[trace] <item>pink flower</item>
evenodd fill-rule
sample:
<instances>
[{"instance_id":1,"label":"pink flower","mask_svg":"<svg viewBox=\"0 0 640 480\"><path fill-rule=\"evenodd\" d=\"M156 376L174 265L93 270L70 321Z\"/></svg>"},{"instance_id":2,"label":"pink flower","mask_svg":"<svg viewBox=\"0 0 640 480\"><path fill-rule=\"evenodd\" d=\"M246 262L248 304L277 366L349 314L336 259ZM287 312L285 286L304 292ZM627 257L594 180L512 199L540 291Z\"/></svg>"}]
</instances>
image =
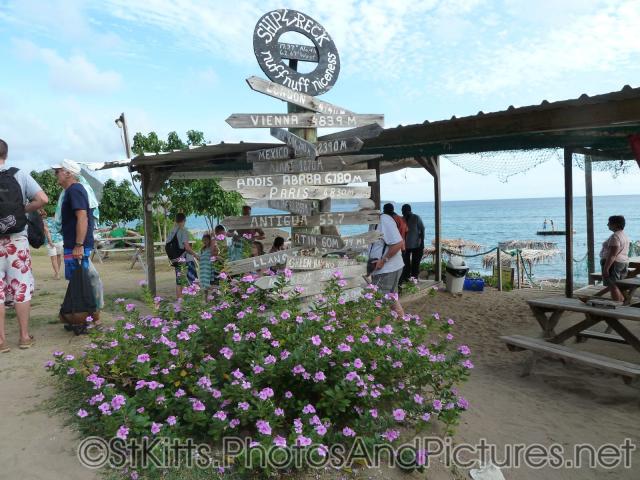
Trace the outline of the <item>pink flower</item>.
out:
<instances>
[{"instance_id":1,"label":"pink flower","mask_svg":"<svg viewBox=\"0 0 640 480\"><path fill-rule=\"evenodd\" d=\"M326 377L324 373L325 372L319 371L314 375L314 380L317 382L326 380Z\"/></svg>"},{"instance_id":2,"label":"pink flower","mask_svg":"<svg viewBox=\"0 0 640 480\"><path fill-rule=\"evenodd\" d=\"M273 364L276 363L276 357L272 355L268 355L265 359L264 361L265 365Z\"/></svg>"},{"instance_id":3,"label":"pink flower","mask_svg":"<svg viewBox=\"0 0 640 480\"><path fill-rule=\"evenodd\" d=\"M460 345L458 348L458 350L461 354L466 356L470 355L471 352L468 346L466 345Z\"/></svg>"},{"instance_id":4,"label":"pink flower","mask_svg":"<svg viewBox=\"0 0 640 480\"><path fill-rule=\"evenodd\" d=\"M88 416L88 412L87 411L83 409L79 409L77 413L77 416L81 418L84 418Z\"/></svg>"},{"instance_id":5,"label":"pink flower","mask_svg":"<svg viewBox=\"0 0 640 480\"><path fill-rule=\"evenodd\" d=\"M264 370L264 368L263 367L259 365L255 365L253 368L253 372L256 374L259 374L263 372Z\"/></svg>"},{"instance_id":6,"label":"pink flower","mask_svg":"<svg viewBox=\"0 0 640 480\"><path fill-rule=\"evenodd\" d=\"M274 445L275 445L278 447L286 447L287 443L285 438L281 436L276 436L273 440Z\"/></svg>"},{"instance_id":7,"label":"pink flower","mask_svg":"<svg viewBox=\"0 0 640 480\"><path fill-rule=\"evenodd\" d=\"M263 420L259 420L256 422L256 426L259 432L260 433L264 435L271 435L272 432L270 427L269 422Z\"/></svg>"},{"instance_id":8,"label":"pink flower","mask_svg":"<svg viewBox=\"0 0 640 480\"><path fill-rule=\"evenodd\" d=\"M398 430L388 429L388 430L384 432L381 436L388 441L391 442L399 438L400 435Z\"/></svg>"},{"instance_id":9,"label":"pink flower","mask_svg":"<svg viewBox=\"0 0 640 480\"><path fill-rule=\"evenodd\" d=\"M292 392L288 391L286 392L285 393L285 398L289 399L293 397L293 396Z\"/></svg>"},{"instance_id":10,"label":"pink flower","mask_svg":"<svg viewBox=\"0 0 640 480\"><path fill-rule=\"evenodd\" d=\"M303 413L307 414L311 414L316 413L316 411L313 405L309 404L308 404L302 409Z\"/></svg>"},{"instance_id":11,"label":"pink flower","mask_svg":"<svg viewBox=\"0 0 640 480\"><path fill-rule=\"evenodd\" d=\"M424 400L424 399L421 395L417 394L415 394L414 397L414 402L417 404L422 405Z\"/></svg>"},{"instance_id":12,"label":"pink flower","mask_svg":"<svg viewBox=\"0 0 640 480\"><path fill-rule=\"evenodd\" d=\"M226 420L227 416L226 412L222 410L218 411L213 415L213 418L216 418L222 421Z\"/></svg>"},{"instance_id":13,"label":"pink flower","mask_svg":"<svg viewBox=\"0 0 640 480\"><path fill-rule=\"evenodd\" d=\"M273 397L274 393L274 392L271 388L267 387L266 387L259 392L258 397L263 401L268 399L269 398Z\"/></svg>"},{"instance_id":14,"label":"pink flower","mask_svg":"<svg viewBox=\"0 0 640 480\"><path fill-rule=\"evenodd\" d=\"M166 421L167 421L168 425L172 426L176 424L177 422L177 420L175 416L169 416Z\"/></svg>"},{"instance_id":15,"label":"pink flower","mask_svg":"<svg viewBox=\"0 0 640 480\"><path fill-rule=\"evenodd\" d=\"M163 424L161 423L152 422L151 431L151 433L155 435L160 432L161 429Z\"/></svg>"},{"instance_id":16,"label":"pink flower","mask_svg":"<svg viewBox=\"0 0 640 480\"><path fill-rule=\"evenodd\" d=\"M342 434L347 437L353 437L356 435L355 431L348 427L344 427L342 431Z\"/></svg>"},{"instance_id":17,"label":"pink flower","mask_svg":"<svg viewBox=\"0 0 640 480\"><path fill-rule=\"evenodd\" d=\"M149 354L144 353L137 356L137 362L140 363L150 362L150 358Z\"/></svg>"},{"instance_id":18,"label":"pink flower","mask_svg":"<svg viewBox=\"0 0 640 480\"><path fill-rule=\"evenodd\" d=\"M439 400L434 400L432 405L434 410L438 411L442 410L442 406L443 406L442 402Z\"/></svg>"},{"instance_id":19,"label":"pink flower","mask_svg":"<svg viewBox=\"0 0 640 480\"><path fill-rule=\"evenodd\" d=\"M405 411L402 409L396 409L392 412L395 420L399 422L404 420L406 415Z\"/></svg>"},{"instance_id":20,"label":"pink flower","mask_svg":"<svg viewBox=\"0 0 640 480\"><path fill-rule=\"evenodd\" d=\"M296 444L300 446L307 446L311 445L312 441L312 439L304 436L300 434L296 439Z\"/></svg>"},{"instance_id":21,"label":"pink flower","mask_svg":"<svg viewBox=\"0 0 640 480\"><path fill-rule=\"evenodd\" d=\"M240 408L242 410L246 411L248 410L250 406L249 403L245 402L242 402L238 403L238 408Z\"/></svg>"},{"instance_id":22,"label":"pink flower","mask_svg":"<svg viewBox=\"0 0 640 480\"><path fill-rule=\"evenodd\" d=\"M116 437L122 440L126 440L128 436L129 432L129 428L124 425L122 425L122 427L121 425L117 431L116 436Z\"/></svg>"},{"instance_id":23,"label":"pink flower","mask_svg":"<svg viewBox=\"0 0 640 480\"><path fill-rule=\"evenodd\" d=\"M468 359L462 362L462 366L468 369L472 369L474 368L474 364L469 360Z\"/></svg>"},{"instance_id":24,"label":"pink flower","mask_svg":"<svg viewBox=\"0 0 640 480\"><path fill-rule=\"evenodd\" d=\"M319 335L315 335L311 337L311 341L313 345L318 346L322 343L321 339Z\"/></svg>"},{"instance_id":25,"label":"pink flower","mask_svg":"<svg viewBox=\"0 0 640 480\"><path fill-rule=\"evenodd\" d=\"M363 367L363 363L361 359L360 358L356 358L354 361L354 367L358 369L362 368Z\"/></svg>"},{"instance_id":26,"label":"pink flower","mask_svg":"<svg viewBox=\"0 0 640 480\"><path fill-rule=\"evenodd\" d=\"M351 351L351 347L348 345L344 343L342 343L337 346L338 350L342 352L347 352Z\"/></svg>"},{"instance_id":27,"label":"pink flower","mask_svg":"<svg viewBox=\"0 0 640 480\"><path fill-rule=\"evenodd\" d=\"M315 430L318 435L323 436L326 434L327 430L327 428L322 424L318 424L317 426L316 424Z\"/></svg>"},{"instance_id":28,"label":"pink flower","mask_svg":"<svg viewBox=\"0 0 640 480\"><path fill-rule=\"evenodd\" d=\"M303 366L298 364L299 365L294 366L292 370L292 373L298 375L296 374L300 374L306 371L304 367Z\"/></svg>"},{"instance_id":29,"label":"pink flower","mask_svg":"<svg viewBox=\"0 0 640 480\"><path fill-rule=\"evenodd\" d=\"M424 413L421 417L422 420L426 422L428 422L430 420L431 416L429 413Z\"/></svg>"},{"instance_id":30,"label":"pink flower","mask_svg":"<svg viewBox=\"0 0 640 480\"><path fill-rule=\"evenodd\" d=\"M200 400L195 399L193 400L192 401L192 409L195 411L204 411L206 407L205 406Z\"/></svg>"},{"instance_id":31,"label":"pink flower","mask_svg":"<svg viewBox=\"0 0 640 480\"><path fill-rule=\"evenodd\" d=\"M373 418L378 418L378 413L377 409L370 409L369 412Z\"/></svg>"},{"instance_id":32,"label":"pink flower","mask_svg":"<svg viewBox=\"0 0 640 480\"><path fill-rule=\"evenodd\" d=\"M279 416L284 416L285 411L281 408L276 408L274 411L274 415Z\"/></svg>"},{"instance_id":33,"label":"pink flower","mask_svg":"<svg viewBox=\"0 0 640 480\"><path fill-rule=\"evenodd\" d=\"M112 407L114 411L118 410L124 405L125 405L126 401L125 397L122 395L116 395L112 398L111 403L111 407Z\"/></svg>"},{"instance_id":34,"label":"pink flower","mask_svg":"<svg viewBox=\"0 0 640 480\"><path fill-rule=\"evenodd\" d=\"M224 348L220 349L219 353L223 355L225 358L230 359L232 358L234 351L227 347L222 347Z\"/></svg>"}]
</instances>

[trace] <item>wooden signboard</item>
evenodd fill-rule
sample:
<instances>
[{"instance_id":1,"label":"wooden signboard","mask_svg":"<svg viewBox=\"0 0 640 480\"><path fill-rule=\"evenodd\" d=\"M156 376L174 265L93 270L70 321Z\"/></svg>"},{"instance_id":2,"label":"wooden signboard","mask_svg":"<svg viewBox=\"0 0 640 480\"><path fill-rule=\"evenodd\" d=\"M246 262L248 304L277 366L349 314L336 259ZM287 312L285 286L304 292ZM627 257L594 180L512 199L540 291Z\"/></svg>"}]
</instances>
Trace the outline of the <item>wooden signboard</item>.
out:
<instances>
[{"instance_id":1,"label":"wooden signboard","mask_svg":"<svg viewBox=\"0 0 640 480\"><path fill-rule=\"evenodd\" d=\"M308 285L319 282L325 282L331 280L334 276L336 269L324 269L320 270L297 272L292 274L287 283L293 286L302 285ZM344 267L339 270L345 279L357 277L360 277L366 274L366 266L362 264ZM271 289L275 287L276 283L279 278L276 276L264 276L259 278L255 281L255 285L262 289Z\"/></svg>"},{"instance_id":2,"label":"wooden signboard","mask_svg":"<svg viewBox=\"0 0 640 480\"><path fill-rule=\"evenodd\" d=\"M302 107L306 109L325 114L334 114L343 115L347 114L354 115L353 113L346 109L318 99L310 95L290 89L282 85L253 76L246 80L249 85L253 90L273 97Z\"/></svg>"},{"instance_id":3,"label":"wooden signboard","mask_svg":"<svg viewBox=\"0 0 640 480\"><path fill-rule=\"evenodd\" d=\"M279 128L271 128L270 133L272 136L286 143L293 148L297 156L315 157L318 155L317 150L315 145L286 130Z\"/></svg>"},{"instance_id":4,"label":"wooden signboard","mask_svg":"<svg viewBox=\"0 0 640 480\"><path fill-rule=\"evenodd\" d=\"M356 137L350 137L352 138L334 140L322 141L317 142L316 146L318 155L324 156L333 155L338 155L347 153L360 151L363 145L362 140Z\"/></svg>"},{"instance_id":5,"label":"wooden signboard","mask_svg":"<svg viewBox=\"0 0 640 480\"><path fill-rule=\"evenodd\" d=\"M381 125L377 123L347 130L340 131L319 137L318 140L323 141L328 140L343 139L352 137L356 137L362 139L370 139L378 137L382 132L384 130Z\"/></svg>"},{"instance_id":6,"label":"wooden signboard","mask_svg":"<svg viewBox=\"0 0 640 480\"><path fill-rule=\"evenodd\" d=\"M339 269L346 266L357 265L359 262L355 259L333 258L310 256L300 256L287 258L286 267L295 270L307 270L330 269Z\"/></svg>"},{"instance_id":7,"label":"wooden signboard","mask_svg":"<svg viewBox=\"0 0 640 480\"><path fill-rule=\"evenodd\" d=\"M297 232L293 232L291 239L292 239L292 244L296 246L301 246L311 248L318 248L334 250L344 249L344 242L340 236L326 235L312 234Z\"/></svg>"},{"instance_id":8,"label":"wooden signboard","mask_svg":"<svg viewBox=\"0 0 640 480\"><path fill-rule=\"evenodd\" d=\"M254 162L253 167L253 173L258 175L267 174L304 173L311 172L319 172L344 169L354 163L360 163L359 159L353 158L346 156L331 156L327 157L318 157L317 159L306 157L295 158L287 160L283 160L266 162ZM365 154L352 157L367 157Z\"/></svg>"},{"instance_id":9,"label":"wooden signboard","mask_svg":"<svg viewBox=\"0 0 640 480\"><path fill-rule=\"evenodd\" d=\"M281 146L277 147L252 151L247 151L246 158L248 162L253 162L268 161L288 159L294 157L294 152L292 148L288 146Z\"/></svg>"},{"instance_id":10,"label":"wooden signboard","mask_svg":"<svg viewBox=\"0 0 640 480\"><path fill-rule=\"evenodd\" d=\"M303 227L324 226L333 226L367 224L378 224L380 213L374 210L366 210L357 212L338 212L322 213L310 216L304 215L288 214L276 215L239 216L225 217L222 223L230 232L237 229L251 229L258 228L262 229L271 228Z\"/></svg>"},{"instance_id":11,"label":"wooden signboard","mask_svg":"<svg viewBox=\"0 0 640 480\"><path fill-rule=\"evenodd\" d=\"M319 201L313 200L269 200L267 206L273 209L286 211L301 215L312 215L314 211L318 212L319 206Z\"/></svg>"},{"instance_id":12,"label":"wooden signboard","mask_svg":"<svg viewBox=\"0 0 640 480\"><path fill-rule=\"evenodd\" d=\"M288 174L276 175L265 175L249 176L238 178L221 178L217 181L221 188L228 190L237 190L247 187L272 187L276 186L289 187L298 186L341 185L353 183L362 183L376 180L376 171L372 169L370 170L338 171L311 173Z\"/></svg>"},{"instance_id":13,"label":"wooden signboard","mask_svg":"<svg viewBox=\"0 0 640 480\"><path fill-rule=\"evenodd\" d=\"M305 186L292 187L284 186L262 187L243 187L227 190L234 190L241 194L244 198L253 199L282 200L294 199L301 200L320 200L328 198L345 199L353 199L370 198L371 192L371 187L361 187L337 185L323 186L312 186Z\"/></svg>"},{"instance_id":14,"label":"wooden signboard","mask_svg":"<svg viewBox=\"0 0 640 480\"><path fill-rule=\"evenodd\" d=\"M318 53L315 47L306 45L285 43L280 41L278 44L278 50L281 58L286 59L290 59L309 62L318 62L319 58Z\"/></svg>"},{"instance_id":15,"label":"wooden signboard","mask_svg":"<svg viewBox=\"0 0 640 480\"><path fill-rule=\"evenodd\" d=\"M365 233L357 235L345 237L340 237L343 242L343 247L337 248L316 247L316 254L321 255L332 253L360 252L369 248L372 243L382 236L378 231L370 231Z\"/></svg>"},{"instance_id":16,"label":"wooden signboard","mask_svg":"<svg viewBox=\"0 0 640 480\"><path fill-rule=\"evenodd\" d=\"M237 274L251 272L257 272L276 265L284 265L288 259L299 253L302 249L300 247L262 255L230 262L227 265L227 273L232 274Z\"/></svg>"},{"instance_id":17,"label":"wooden signboard","mask_svg":"<svg viewBox=\"0 0 640 480\"><path fill-rule=\"evenodd\" d=\"M313 296L323 293L327 286L328 286L328 282L319 282L304 286L303 285L304 291L298 296L301 298ZM346 279L346 285L342 288L349 289L365 286L368 283L361 277L354 278ZM283 291L288 292L293 291L295 287L291 286L292 287L285 287Z\"/></svg>"},{"instance_id":18,"label":"wooden signboard","mask_svg":"<svg viewBox=\"0 0 640 480\"><path fill-rule=\"evenodd\" d=\"M289 114L271 113L252 113L244 114L236 113L230 115L225 121L233 128L349 128L357 127L376 123L384 125L384 116L376 114L332 114L310 113L293 113Z\"/></svg>"}]
</instances>

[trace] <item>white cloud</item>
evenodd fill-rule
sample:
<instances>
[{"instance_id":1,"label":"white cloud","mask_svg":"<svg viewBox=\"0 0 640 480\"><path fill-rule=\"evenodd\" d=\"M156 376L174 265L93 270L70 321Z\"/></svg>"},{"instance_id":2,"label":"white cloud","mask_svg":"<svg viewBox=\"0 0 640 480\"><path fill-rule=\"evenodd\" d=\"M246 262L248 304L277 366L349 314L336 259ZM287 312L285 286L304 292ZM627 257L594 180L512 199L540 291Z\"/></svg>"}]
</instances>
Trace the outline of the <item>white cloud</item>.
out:
<instances>
[{"instance_id":1,"label":"white cloud","mask_svg":"<svg viewBox=\"0 0 640 480\"><path fill-rule=\"evenodd\" d=\"M119 89L122 85L122 78L119 73L109 70L101 71L82 55L73 55L66 60L53 49L41 48L29 41L23 40L14 40L13 43L18 55L28 60L38 60L44 62L49 70L49 79L51 86L60 91L76 93L108 93Z\"/></svg>"}]
</instances>

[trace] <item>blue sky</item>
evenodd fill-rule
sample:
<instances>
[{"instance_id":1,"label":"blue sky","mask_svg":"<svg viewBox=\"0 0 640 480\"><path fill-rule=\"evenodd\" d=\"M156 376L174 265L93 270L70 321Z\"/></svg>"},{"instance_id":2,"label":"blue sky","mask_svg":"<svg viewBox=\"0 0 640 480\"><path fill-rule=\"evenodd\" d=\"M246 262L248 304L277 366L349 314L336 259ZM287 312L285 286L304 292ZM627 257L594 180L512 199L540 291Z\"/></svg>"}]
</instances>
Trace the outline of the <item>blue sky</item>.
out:
<instances>
[{"instance_id":1,"label":"blue sky","mask_svg":"<svg viewBox=\"0 0 640 480\"><path fill-rule=\"evenodd\" d=\"M10 143L10 161L24 168L42 168L65 157L84 162L101 162L124 158L123 147L114 119L124 110L131 134L153 130L163 137L170 131L203 130L208 141L271 141L267 129L232 129L223 120L232 113L284 112L284 103L250 90L244 80L253 74L264 77L253 55L252 38L255 22L268 10L285 7L300 10L323 24L336 43L341 59L341 72L335 87L320 98L359 113L384 113L387 127L506 109L509 105L520 106L620 90L623 85L640 86L640 0L448 0L292 1L108 0L83 2L70 0L0 0L0 55L3 65L0 84L0 136ZM497 177L471 174L443 159L443 198L447 200L555 196L563 195L562 166L553 159L524 174L516 175L503 184ZM425 172L412 169L382 176L382 197L399 201L431 201L431 180ZM638 194L638 168L614 180L609 173L595 173L595 194ZM576 195L584 191L581 171L575 170ZM122 169L112 174L124 179L128 174Z\"/></svg>"}]
</instances>

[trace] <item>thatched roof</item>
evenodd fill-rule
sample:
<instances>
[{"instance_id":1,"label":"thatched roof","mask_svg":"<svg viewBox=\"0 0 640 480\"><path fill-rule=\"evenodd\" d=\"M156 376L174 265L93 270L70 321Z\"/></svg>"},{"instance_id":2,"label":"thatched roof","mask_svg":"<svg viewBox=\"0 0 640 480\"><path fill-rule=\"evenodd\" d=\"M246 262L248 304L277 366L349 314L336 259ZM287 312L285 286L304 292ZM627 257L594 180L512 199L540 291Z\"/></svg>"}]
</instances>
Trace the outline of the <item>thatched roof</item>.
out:
<instances>
[{"instance_id":1,"label":"thatched roof","mask_svg":"<svg viewBox=\"0 0 640 480\"><path fill-rule=\"evenodd\" d=\"M547 261L561 253L560 249L519 249L521 257L529 266ZM508 268L515 260L515 250L509 251L505 251L501 249L501 265ZM486 254L483 258L483 268L491 268L496 264L497 252L494 250L493 252Z\"/></svg>"},{"instance_id":2,"label":"thatched roof","mask_svg":"<svg viewBox=\"0 0 640 480\"><path fill-rule=\"evenodd\" d=\"M553 242L547 242L535 240L509 240L504 242L500 242L499 245L502 250L517 249L527 249L542 250L553 249L557 248L557 243Z\"/></svg>"},{"instance_id":3,"label":"thatched roof","mask_svg":"<svg viewBox=\"0 0 640 480\"><path fill-rule=\"evenodd\" d=\"M469 240L461 239L442 239L441 244L443 251L461 255L468 251L477 252L483 247L481 245ZM435 256L435 246L427 246L424 251L424 255ZM435 245L435 240L433 240L431 245Z\"/></svg>"}]
</instances>

